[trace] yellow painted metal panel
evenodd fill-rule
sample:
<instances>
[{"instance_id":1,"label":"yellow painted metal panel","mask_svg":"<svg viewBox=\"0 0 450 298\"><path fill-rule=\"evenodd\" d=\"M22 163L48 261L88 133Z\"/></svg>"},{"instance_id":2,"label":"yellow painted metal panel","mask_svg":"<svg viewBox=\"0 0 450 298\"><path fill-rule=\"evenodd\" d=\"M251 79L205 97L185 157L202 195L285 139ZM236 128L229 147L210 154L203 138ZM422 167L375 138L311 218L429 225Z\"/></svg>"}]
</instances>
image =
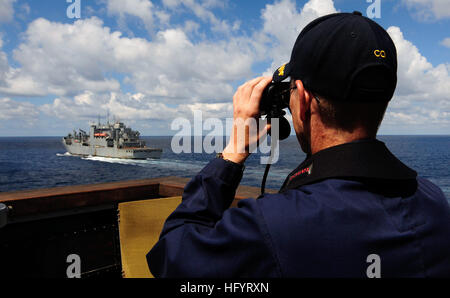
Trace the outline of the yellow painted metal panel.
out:
<instances>
[{"instance_id":1,"label":"yellow painted metal panel","mask_svg":"<svg viewBox=\"0 0 450 298\"><path fill-rule=\"evenodd\" d=\"M153 277L149 271L146 259L146 255L158 240L165 221L181 202L181 197L167 198L128 202L119 204L119 229L123 276L126 278L149 278Z\"/></svg>"}]
</instances>

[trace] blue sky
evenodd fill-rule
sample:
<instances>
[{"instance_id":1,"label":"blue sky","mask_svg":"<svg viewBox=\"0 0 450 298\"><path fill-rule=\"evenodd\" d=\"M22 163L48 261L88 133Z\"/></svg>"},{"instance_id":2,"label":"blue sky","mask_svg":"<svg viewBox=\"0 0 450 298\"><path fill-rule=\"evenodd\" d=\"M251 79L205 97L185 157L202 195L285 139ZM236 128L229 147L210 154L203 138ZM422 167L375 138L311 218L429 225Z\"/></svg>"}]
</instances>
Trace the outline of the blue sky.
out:
<instances>
[{"instance_id":1,"label":"blue sky","mask_svg":"<svg viewBox=\"0 0 450 298\"><path fill-rule=\"evenodd\" d=\"M64 0L0 0L0 136L64 135L75 127L86 128L89 122L108 112L138 129L145 135L170 135L176 133L170 127L172 120L178 117L191 118L193 110L201 110L205 117L218 117L223 119L232 115L231 99L235 89L245 81L261 74L269 74L281 63L287 62L294 41L301 29L314 18L337 11L346 12L357 10L366 15L370 3L365 0L262 1L258 0L235 1L201 0L81 0L81 19L70 19L65 12L70 4ZM381 18L374 19L386 29L396 44L399 57L399 84L380 131L381 134L448 134L450 130L450 3L446 0L381 0Z\"/></svg>"}]
</instances>

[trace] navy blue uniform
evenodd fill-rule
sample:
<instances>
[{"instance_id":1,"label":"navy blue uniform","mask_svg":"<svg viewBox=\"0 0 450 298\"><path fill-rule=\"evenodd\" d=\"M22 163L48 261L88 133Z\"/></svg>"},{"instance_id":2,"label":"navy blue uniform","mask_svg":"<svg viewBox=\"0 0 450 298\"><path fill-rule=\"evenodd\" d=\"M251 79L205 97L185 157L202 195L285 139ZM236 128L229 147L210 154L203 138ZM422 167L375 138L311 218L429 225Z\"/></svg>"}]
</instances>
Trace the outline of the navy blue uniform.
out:
<instances>
[{"instance_id":1,"label":"navy blue uniform","mask_svg":"<svg viewBox=\"0 0 450 298\"><path fill-rule=\"evenodd\" d=\"M240 201L237 208L229 208L243 174L243 167L221 159L212 160L185 188L182 202L166 221L159 241L147 255L150 271L158 277L367 277L367 268L372 264L366 260L369 255L375 254L379 256L381 277L450 277L450 207L441 190L426 179L418 178L415 171L411 170L392 155L382 142L375 140L365 140L341 145L323 150L309 157L289 175L279 193Z\"/></svg>"}]
</instances>

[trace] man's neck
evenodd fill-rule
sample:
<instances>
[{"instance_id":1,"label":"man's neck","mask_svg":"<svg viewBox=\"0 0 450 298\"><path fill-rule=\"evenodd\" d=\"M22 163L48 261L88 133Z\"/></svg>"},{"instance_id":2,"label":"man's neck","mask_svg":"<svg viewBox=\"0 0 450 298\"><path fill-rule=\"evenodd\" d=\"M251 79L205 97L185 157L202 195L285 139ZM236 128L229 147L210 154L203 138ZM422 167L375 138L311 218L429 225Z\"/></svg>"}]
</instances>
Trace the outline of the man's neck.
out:
<instances>
[{"instance_id":1,"label":"man's neck","mask_svg":"<svg viewBox=\"0 0 450 298\"><path fill-rule=\"evenodd\" d=\"M365 130L357 129L351 133L332 129L323 129L316 133L312 134L311 139L311 153L314 154L322 150L339 145L363 139L374 138L374 137L367 134Z\"/></svg>"}]
</instances>

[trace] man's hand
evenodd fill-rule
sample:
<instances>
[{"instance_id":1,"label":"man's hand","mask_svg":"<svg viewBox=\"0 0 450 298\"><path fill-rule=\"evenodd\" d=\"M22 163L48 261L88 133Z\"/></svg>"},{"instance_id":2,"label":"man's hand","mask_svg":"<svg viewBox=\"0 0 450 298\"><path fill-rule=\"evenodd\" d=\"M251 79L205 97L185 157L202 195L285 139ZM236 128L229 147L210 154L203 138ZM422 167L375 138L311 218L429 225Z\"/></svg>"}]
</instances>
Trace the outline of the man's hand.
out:
<instances>
[{"instance_id":1,"label":"man's hand","mask_svg":"<svg viewBox=\"0 0 450 298\"><path fill-rule=\"evenodd\" d=\"M262 129L255 126L260 116L260 103L263 91L269 85L272 80L272 77L260 77L247 82L239 87L233 98L234 113L233 116L233 129L230 136L230 140L223 152L223 158L239 164L243 164L250 154L249 148L255 148L261 138L265 137L270 128L270 124L268 124Z\"/></svg>"}]
</instances>

